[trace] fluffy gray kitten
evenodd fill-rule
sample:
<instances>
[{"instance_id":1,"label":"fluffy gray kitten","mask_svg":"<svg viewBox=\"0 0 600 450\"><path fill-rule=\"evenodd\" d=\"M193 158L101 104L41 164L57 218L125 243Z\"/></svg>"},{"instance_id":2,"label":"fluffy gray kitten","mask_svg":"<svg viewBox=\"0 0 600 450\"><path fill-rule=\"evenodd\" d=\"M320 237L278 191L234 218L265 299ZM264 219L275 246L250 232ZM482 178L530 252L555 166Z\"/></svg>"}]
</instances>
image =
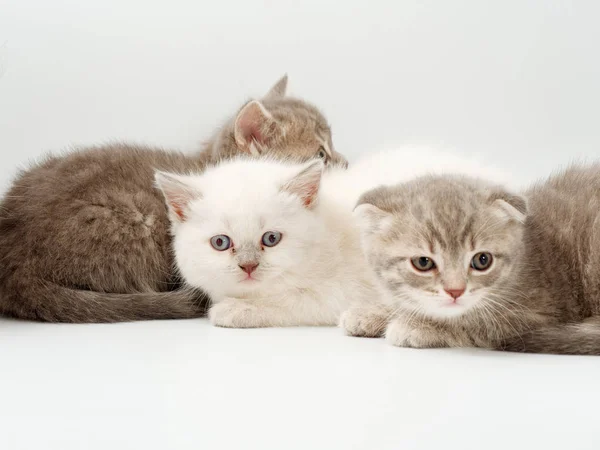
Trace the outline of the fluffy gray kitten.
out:
<instances>
[{"instance_id":1,"label":"fluffy gray kitten","mask_svg":"<svg viewBox=\"0 0 600 450\"><path fill-rule=\"evenodd\" d=\"M211 162L241 154L266 155L276 158L294 157L300 160L323 158L335 163L345 164L343 157L333 151L330 130L325 119L316 107L303 101L285 96L287 77L283 77L269 92L265 98L246 103L231 120L227 121L200 154L188 155L178 152L121 144L82 149L63 156L49 156L20 174L0 204L0 313L18 318L58 322L107 322L195 317L203 313L205 299L201 293L182 288L173 269L167 209L162 193L153 185L155 169L183 173L200 171Z\"/></svg>"},{"instance_id":2,"label":"fluffy gray kitten","mask_svg":"<svg viewBox=\"0 0 600 450\"><path fill-rule=\"evenodd\" d=\"M351 335L384 336L394 345L410 347L480 347L515 351L569 354L600 354L600 164L587 167L573 167L533 187L522 196L515 195L498 186L489 185L481 180L448 176L420 178L398 186L373 190L363 196L356 211L361 221L364 249L379 281L386 302L376 308L356 308L347 312L342 319L342 325Z\"/></svg>"}]
</instances>

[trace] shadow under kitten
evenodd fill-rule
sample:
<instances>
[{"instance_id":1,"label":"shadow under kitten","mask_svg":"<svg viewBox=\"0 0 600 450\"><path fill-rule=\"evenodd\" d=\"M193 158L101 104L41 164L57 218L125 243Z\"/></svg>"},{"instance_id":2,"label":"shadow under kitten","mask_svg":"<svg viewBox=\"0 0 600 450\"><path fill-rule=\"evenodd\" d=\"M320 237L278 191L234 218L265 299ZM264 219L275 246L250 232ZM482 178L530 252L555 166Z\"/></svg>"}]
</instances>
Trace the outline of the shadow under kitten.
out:
<instances>
[{"instance_id":1,"label":"shadow under kitten","mask_svg":"<svg viewBox=\"0 0 600 450\"><path fill-rule=\"evenodd\" d=\"M17 318L55 322L112 322L151 319L195 318L205 313L206 297L202 292L181 287L173 266L167 209L162 193L154 185L154 170L184 173L202 171L207 164L242 154L280 158L293 157L300 160L320 159L324 151L333 164L346 164L345 159L334 151L329 126L316 107L301 100L285 96L287 77L283 77L262 100L249 101L215 134L202 153L192 155L141 146L118 144L81 149L62 156L49 156L20 173L0 204L0 313Z\"/></svg>"}]
</instances>

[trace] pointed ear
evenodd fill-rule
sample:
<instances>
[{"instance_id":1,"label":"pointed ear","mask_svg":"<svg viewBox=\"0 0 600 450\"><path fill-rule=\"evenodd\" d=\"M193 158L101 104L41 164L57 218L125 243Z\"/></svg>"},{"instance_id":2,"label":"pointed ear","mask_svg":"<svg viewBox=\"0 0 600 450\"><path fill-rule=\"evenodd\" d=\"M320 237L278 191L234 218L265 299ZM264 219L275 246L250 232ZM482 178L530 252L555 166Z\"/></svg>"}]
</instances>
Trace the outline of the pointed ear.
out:
<instances>
[{"instance_id":1,"label":"pointed ear","mask_svg":"<svg viewBox=\"0 0 600 450\"><path fill-rule=\"evenodd\" d=\"M527 202L524 197L506 192L493 192L490 197L492 212L499 217L505 218L507 220L513 220L519 223L524 223L527 215Z\"/></svg>"},{"instance_id":2,"label":"pointed ear","mask_svg":"<svg viewBox=\"0 0 600 450\"><path fill-rule=\"evenodd\" d=\"M273 138L278 127L278 125L270 113L261 102L254 100L245 105L238 114L235 121L234 130L234 135L237 146L244 152L249 153L256 156L260 154L263 146L267 145Z\"/></svg>"},{"instance_id":3,"label":"pointed ear","mask_svg":"<svg viewBox=\"0 0 600 450\"><path fill-rule=\"evenodd\" d=\"M288 75L284 73L284 76L279 80L275 84L264 97L265 100L270 100L279 99L285 97L287 88L288 79Z\"/></svg>"},{"instance_id":4,"label":"pointed ear","mask_svg":"<svg viewBox=\"0 0 600 450\"><path fill-rule=\"evenodd\" d=\"M315 160L306 164L302 170L290 180L281 187L281 191L287 192L300 198L306 208L311 209L316 203L317 199L324 167L322 160Z\"/></svg>"},{"instance_id":5,"label":"pointed ear","mask_svg":"<svg viewBox=\"0 0 600 450\"><path fill-rule=\"evenodd\" d=\"M387 230L393 221L393 217L392 214L382 210L374 205L367 203L362 203L355 207L353 214L358 224L362 234L366 236Z\"/></svg>"},{"instance_id":6,"label":"pointed ear","mask_svg":"<svg viewBox=\"0 0 600 450\"><path fill-rule=\"evenodd\" d=\"M176 223L180 223L185 221L189 212L189 205L191 201L202 197L200 192L188 183L185 176L168 173L160 171L155 171L155 184L162 192L169 210L169 215L172 222Z\"/></svg>"}]
</instances>

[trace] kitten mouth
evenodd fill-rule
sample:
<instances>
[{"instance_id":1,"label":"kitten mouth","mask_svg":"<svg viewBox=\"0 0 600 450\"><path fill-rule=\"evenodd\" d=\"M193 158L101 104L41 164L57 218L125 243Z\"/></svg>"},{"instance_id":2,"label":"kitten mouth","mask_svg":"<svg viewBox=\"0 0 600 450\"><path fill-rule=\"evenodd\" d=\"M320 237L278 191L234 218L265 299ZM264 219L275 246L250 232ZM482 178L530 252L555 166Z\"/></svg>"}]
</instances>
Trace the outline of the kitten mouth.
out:
<instances>
[{"instance_id":1,"label":"kitten mouth","mask_svg":"<svg viewBox=\"0 0 600 450\"><path fill-rule=\"evenodd\" d=\"M465 306L461 303L454 301L452 302L448 302L443 304L442 307L449 308L461 308Z\"/></svg>"},{"instance_id":2,"label":"kitten mouth","mask_svg":"<svg viewBox=\"0 0 600 450\"><path fill-rule=\"evenodd\" d=\"M453 300L455 299L446 299L440 306L445 309L447 308L449 309L462 308L465 306L459 299Z\"/></svg>"},{"instance_id":3,"label":"kitten mouth","mask_svg":"<svg viewBox=\"0 0 600 450\"><path fill-rule=\"evenodd\" d=\"M248 283L256 282L260 281L250 275L248 275L248 276L240 281L240 283Z\"/></svg>"}]
</instances>

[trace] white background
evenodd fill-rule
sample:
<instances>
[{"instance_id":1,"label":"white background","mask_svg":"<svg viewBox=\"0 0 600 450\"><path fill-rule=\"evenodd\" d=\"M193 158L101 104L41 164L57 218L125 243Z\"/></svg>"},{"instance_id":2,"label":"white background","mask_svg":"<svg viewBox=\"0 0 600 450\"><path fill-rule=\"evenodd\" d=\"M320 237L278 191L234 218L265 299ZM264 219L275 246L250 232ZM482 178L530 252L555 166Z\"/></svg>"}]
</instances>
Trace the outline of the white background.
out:
<instances>
[{"instance_id":1,"label":"white background","mask_svg":"<svg viewBox=\"0 0 600 450\"><path fill-rule=\"evenodd\" d=\"M261 95L285 72L289 73L291 92L317 103L331 120L337 149L354 159L359 153L408 143L432 145L485 156L491 162L531 181L570 161L600 154L600 3L595 1L349 1L276 1L0 0L0 190L7 186L18 165L47 151L120 139L191 150L246 98ZM468 449L599 448L598 422L600 360L462 351L414 351L391 348L381 341L344 338L337 330L313 329L235 331L213 329L202 320L101 326L67 326L0 321L0 447L4 449L155 448L337 448Z\"/></svg>"},{"instance_id":2,"label":"white background","mask_svg":"<svg viewBox=\"0 0 600 450\"><path fill-rule=\"evenodd\" d=\"M25 0L0 0L0 58L4 73L0 80L0 146L3 161L0 183L14 170L15 165L48 150L60 150L72 144L91 144L118 138L191 149L249 96L261 95L283 72L289 72L291 91L320 105L332 123L336 147L351 158L361 152L408 143L427 144L489 155L493 162L533 178L547 174L560 163L600 152L600 26L600 3L595 1L517 0L492 1L368 1L286 0L259 1Z\"/></svg>"}]
</instances>

